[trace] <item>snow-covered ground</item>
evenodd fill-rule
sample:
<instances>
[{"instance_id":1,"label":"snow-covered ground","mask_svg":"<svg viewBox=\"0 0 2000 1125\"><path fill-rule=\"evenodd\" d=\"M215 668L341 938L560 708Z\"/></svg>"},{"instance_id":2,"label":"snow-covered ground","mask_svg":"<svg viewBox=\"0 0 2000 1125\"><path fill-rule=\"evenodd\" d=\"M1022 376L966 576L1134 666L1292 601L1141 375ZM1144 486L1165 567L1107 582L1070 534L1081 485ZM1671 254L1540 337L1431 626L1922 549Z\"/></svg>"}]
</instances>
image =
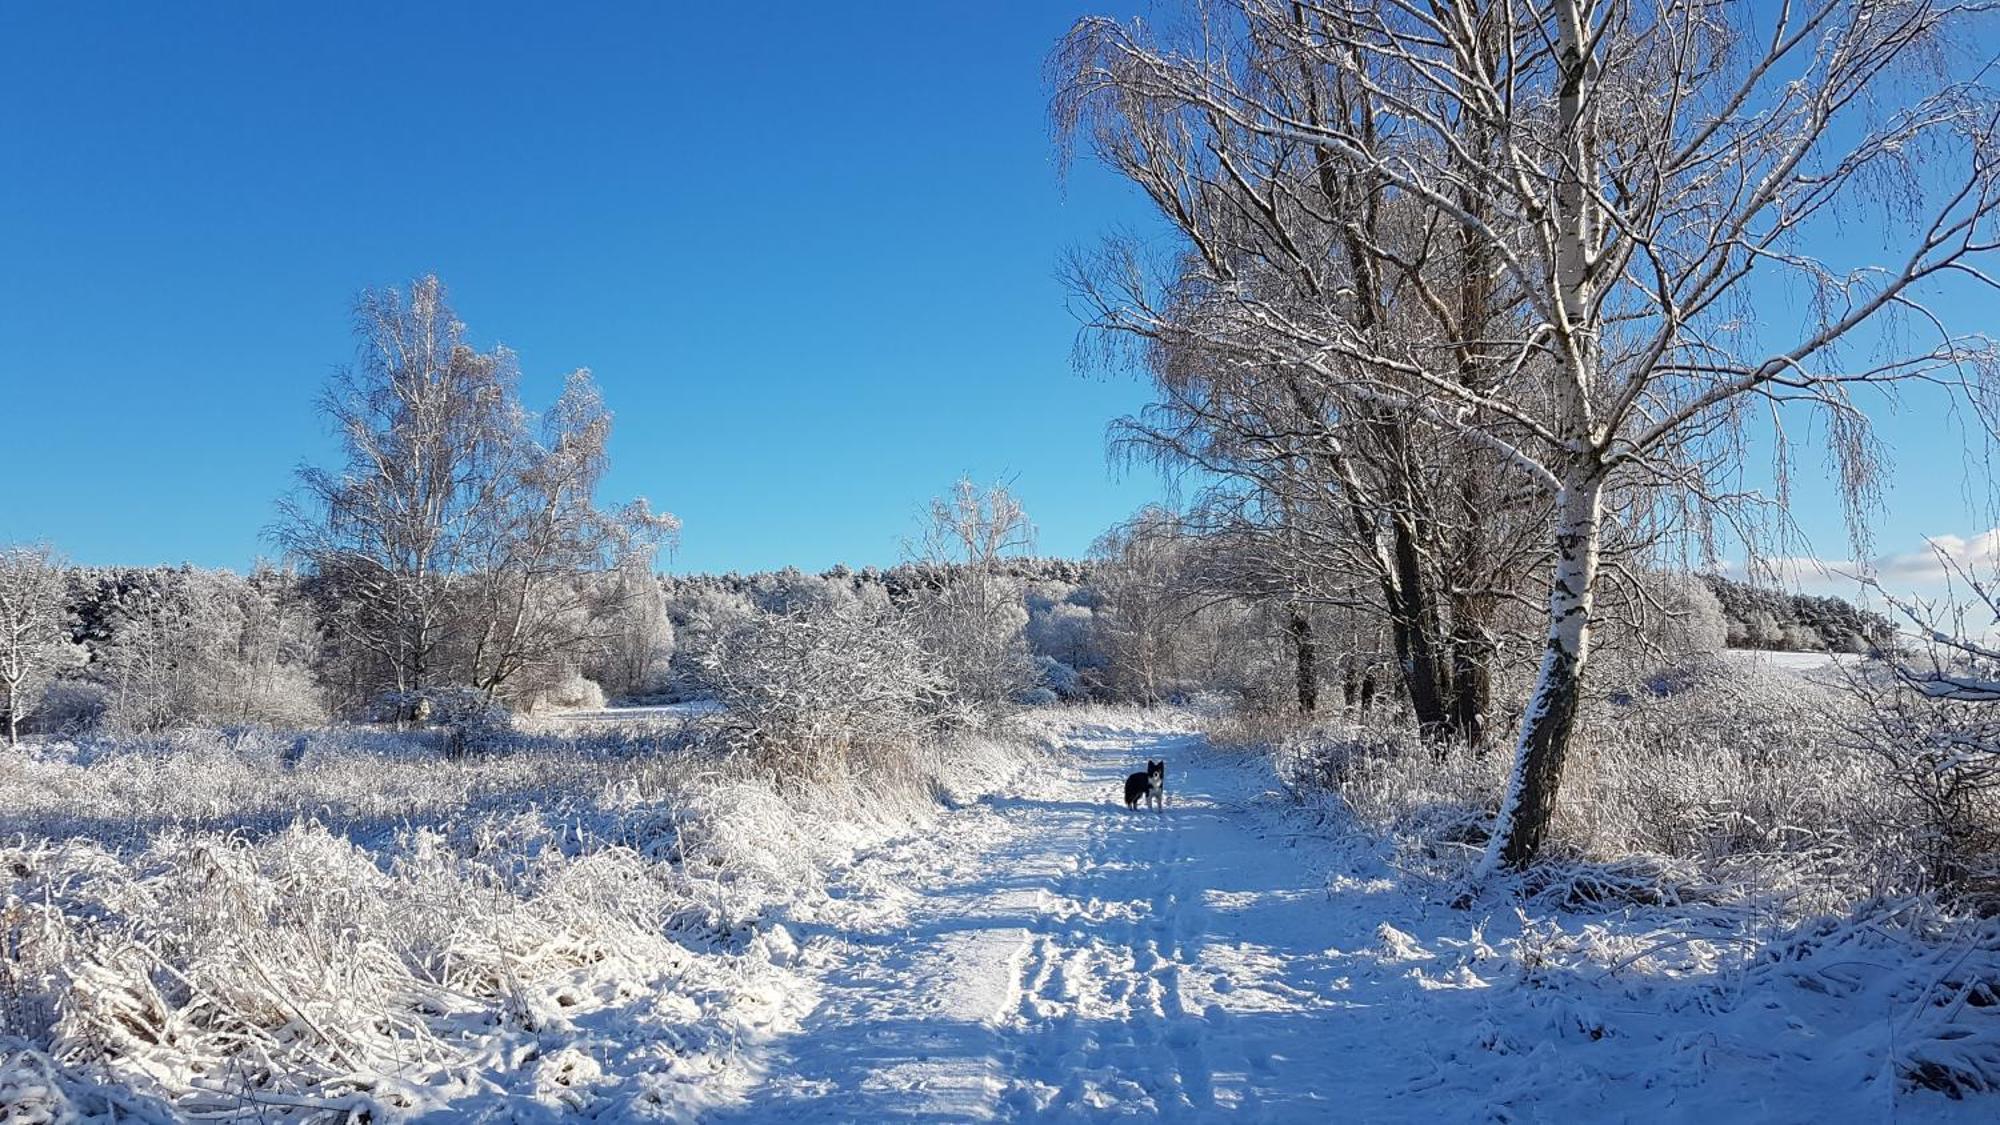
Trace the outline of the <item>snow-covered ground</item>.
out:
<instances>
[{"instance_id":1,"label":"snow-covered ground","mask_svg":"<svg viewBox=\"0 0 2000 1125\"><path fill-rule=\"evenodd\" d=\"M635 741L530 744L507 756L434 761L374 747L388 735L328 736L290 762L286 740L179 743L24 759L0 786L0 886L0 1120L127 1120L252 1111L289 1120L626 1121L1074 1120L1116 1117L1285 1121L1992 1121L2000 1097L1952 1100L1903 1080L1926 1066L2000 1085L2000 1008L1982 982L2000 978L1994 930L1913 940L1878 916L1819 924L1662 904L1569 914L1495 890L1474 910L1451 909L1452 889L1397 864L1398 845L1365 831L1327 794L1302 804L1282 787L1269 755L1212 750L1183 713L1055 710L938 748L925 782L888 791L867 779L806 791ZM1129 812L1117 798L1126 772L1163 756L1170 769L1165 813Z\"/></svg>"},{"instance_id":2,"label":"snow-covered ground","mask_svg":"<svg viewBox=\"0 0 2000 1125\"><path fill-rule=\"evenodd\" d=\"M677 723L719 713L723 708L715 700L697 699L668 704L628 705L611 705L601 708L571 710L556 712L551 718L565 721L587 723Z\"/></svg>"},{"instance_id":3,"label":"snow-covered ground","mask_svg":"<svg viewBox=\"0 0 2000 1125\"><path fill-rule=\"evenodd\" d=\"M899 1118L1057 1120L1134 1117L1284 1121L1748 1121L1993 1120L1997 1104L1905 1088L1885 1064L1894 1039L1921 1018L1872 980L1851 950L1770 971L1660 909L1587 917L1522 915L1509 906L1455 911L1385 866L1379 845L1308 813L1284 796L1263 760L1213 751L1193 734L1096 725L1069 734L1069 753L1019 790L951 813L931 831L871 851L829 886L836 905L800 933L821 1000L796 1031L766 1045L762 1079L716 1121L847 1121ZM1115 798L1123 774L1151 757L1168 759L1170 804L1164 815L1127 811Z\"/></svg>"},{"instance_id":4,"label":"snow-covered ground","mask_svg":"<svg viewBox=\"0 0 2000 1125\"><path fill-rule=\"evenodd\" d=\"M1743 666L1782 670L1815 677L1830 677L1837 680L1848 670L1863 666L1867 661L1866 657L1853 654L1839 654L1824 652L1796 652L1743 649L1726 649L1721 655L1724 660Z\"/></svg>"}]
</instances>

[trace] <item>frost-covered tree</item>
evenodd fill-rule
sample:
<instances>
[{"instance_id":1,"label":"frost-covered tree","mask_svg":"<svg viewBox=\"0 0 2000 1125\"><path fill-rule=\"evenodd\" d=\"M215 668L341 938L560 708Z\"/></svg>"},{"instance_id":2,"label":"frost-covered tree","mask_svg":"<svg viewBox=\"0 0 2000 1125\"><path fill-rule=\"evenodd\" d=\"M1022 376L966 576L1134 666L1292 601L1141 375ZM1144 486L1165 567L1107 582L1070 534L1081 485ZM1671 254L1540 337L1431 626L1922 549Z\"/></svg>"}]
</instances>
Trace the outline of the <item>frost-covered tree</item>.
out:
<instances>
[{"instance_id":1,"label":"frost-covered tree","mask_svg":"<svg viewBox=\"0 0 2000 1125\"><path fill-rule=\"evenodd\" d=\"M82 663L82 650L70 640L66 622L64 565L52 549L46 545L0 547L0 690L4 690L8 743L17 744L19 723L35 705L41 691L56 672Z\"/></svg>"},{"instance_id":2,"label":"frost-covered tree","mask_svg":"<svg viewBox=\"0 0 2000 1125\"><path fill-rule=\"evenodd\" d=\"M1950 382L1993 366L1987 341L1952 333L1920 303L1943 280L1985 284L2000 211L2000 128L1983 56L1964 64L1953 48L1991 35L1984 3L1823 0L1777 5L1721 5L1702 0L1558 0L1545 4L1329 5L1237 0L1198 6L1191 34L1164 42L1147 25L1081 21L1059 51L1060 105L1074 118L1143 101L1145 112L1107 117L1113 130L1140 120L1187 158L1188 178L1231 185L1235 208L1172 213L1194 269L1160 299L1146 284L1117 313L1140 334L1178 333L1237 366L1285 373L1356 421L1383 412L1433 438L1411 448L1481 450L1504 497L1529 497L1546 610L1540 667L1482 870L1531 863L1549 832L1578 712L1607 545L1636 525L1729 506L1726 475L1754 419L1810 411L1827 427L1839 485L1858 519L1869 500L1874 447L1858 388L1926 380ZM1257 256L1208 255L1207 234L1303 211L1332 215L1336 233L1379 213L1394 219L1351 241L1261 239ZM1849 207L1876 207L1885 247L1825 237ZM1520 315L1482 319L1470 334L1453 310L1473 282ZM1295 168L1340 180L1339 199L1321 200L1287 188ZM1798 295L1807 314L1783 323L1754 317L1777 294ZM1926 328L1925 336L1883 331L1893 321Z\"/></svg>"},{"instance_id":3,"label":"frost-covered tree","mask_svg":"<svg viewBox=\"0 0 2000 1125\"><path fill-rule=\"evenodd\" d=\"M609 693L616 696L646 695L665 690L671 675L671 665L676 649L676 636L663 588L653 569L651 554L636 551L627 557L607 580L613 587L605 639L584 669Z\"/></svg>"},{"instance_id":4,"label":"frost-covered tree","mask_svg":"<svg viewBox=\"0 0 2000 1125\"><path fill-rule=\"evenodd\" d=\"M960 479L948 495L932 499L920 544L912 551L925 578L910 608L926 650L957 698L968 705L985 709L1010 701L1034 683L1036 672L1024 633L1029 620L1020 581L1004 573L1003 560L1030 552L1034 533L1018 500L1001 484L982 490L969 479Z\"/></svg>"},{"instance_id":5,"label":"frost-covered tree","mask_svg":"<svg viewBox=\"0 0 2000 1125\"><path fill-rule=\"evenodd\" d=\"M1147 507L1126 525L1109 531L1094 543L1091 554L1100 562L1096 583L1105 603L1094 617L1100 631L1100 644L1108 657L1119 694L1150 705L1164 698L1173 669L1176 644L1185 615L1180 601L1184 591L1183 544L1179 522L1170 511Z\"/></svg>"},{"instance_id":6,"label":"frost-covered tree","mask_svg":"<svg viewBox=\"0 0 2000 1125\"><path fill-rule=\"evenodd\" d=\"M406 293L391 289L366 291L355 308L360 361L337 374L320 399L320 409L340 439L345 462L338 470L309 466L298 470L299 490L281 501L280 541L326 584L328 619L337 641L388 688L416 691L453 678L446 653L469 574L495 551L495 522L520 423L517 364L506 350L479 352L465 340L465 328L446 303L443 285L433 276L417 280Z\"/></svg>"},{"instance_id":7,"label":"frost-covered tree","mask_svg":"<svg viewBox=\"0 0 2000 1125\"><path fill-rule=\"evenodd\" d=\"M246 578L228 571L182 568L102 572L84 580L101 630L88 676L106 689L106 720L117 729L158 732L180 726L254 722L303 725L323 718L324 704L312 670L318 647L309 607L298 594L293 575L262 566Z\"/></svg>"},{"instance_id":8,"label":"frost-covered tree","mask_svg":"<svg viewBox=\"0 0 2000 1125\"><path fill-rule=\"evenodd\" d=\"M407 693L439 684L465 684L495 696L526 669L552 676L600 640L605 584L595 581L637 544L671 534L677 525L638 502L611 516L596 509L593 494L603 472L611 419L585 371L572 374L556 407L537 425L518 401L518 367L512 352L471 347L435 276L400 290L369 290L357 305L360 362L333 379L320 404L341 439L345 463L338 469L304 467L297 491L282 502L277 538L312 570L320 603L349 678L365 693L385 688Z\"/></svg>"},{"instance_id":9,"label":"frost-covered tree","mask_svg":"<svg viewBox=\"0 0 2000 1125\"><path fill-rule=\"evenodd\" d=\"M492 491L493 510L483 514L492 526L469 576L470 624L476 626L469 655L471 684L493 696L524 672L537 671L545 679L600 650L621 631L622 598L645 596L645 584L611 579L630 558L650 563L660 543L677 534L679 523L672 515L654 514L642 499L613 514L598 510L593 497L607 467L611 417L586 370L570 374L561 398L541 421L538 439L524 430L511 435L509 456Z\"/></svg>"}]
</instances>

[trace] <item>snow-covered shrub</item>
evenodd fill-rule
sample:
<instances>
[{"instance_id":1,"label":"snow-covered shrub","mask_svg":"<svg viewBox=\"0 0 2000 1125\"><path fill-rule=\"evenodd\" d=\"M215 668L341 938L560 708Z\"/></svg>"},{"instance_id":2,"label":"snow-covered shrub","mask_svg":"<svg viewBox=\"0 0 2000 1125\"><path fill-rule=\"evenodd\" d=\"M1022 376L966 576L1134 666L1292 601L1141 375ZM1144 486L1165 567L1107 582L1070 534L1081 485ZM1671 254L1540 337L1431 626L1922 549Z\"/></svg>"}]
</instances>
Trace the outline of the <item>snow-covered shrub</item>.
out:
<instances>
[{"instance_id":1,"label":"snow-covered shrub","mask_svg":"<svg viewBox=\"0 0 2000 1125\"><path fill-rule=\"evenodd\" d=\"M1026 638L1033 652L1038 656L1058 661L1072 668L1102 666L1105 657L1096 649L1097 629L1092 608L1066 600L1037 603L1032 597L1028 603L1030 615L1025 631Z\"/></svg>"},{"instance_id":2,"label":"snow-covered shrub","mask_svg":"<svg viewBox=\"0 0 2000 1125\"><path fill-rule=\"evenodd\" d=\"M1593 680L1597 687L1616 694L1639 690L1663 668L1683 666L1722 651L1729 639L1721 603L1703 579L1686 573L1644 570L1620 574L1617 581L1608 583L1600 623L1594 627Z\"/></svg>"},{"instance_id":3,"label":"snow-covered shrub","mask_svg":"<svg viewBox=\"0 0 2000 1125\"><path fill-rule=\"evenodd\" d=\"M1920 650L1881 666L1876 676L1851 676L1849 684L1867 719L1856 727L1862 745L1884 765L1888 778L1918 812L1908 826L1922 851L1930 878L1950 895L2000 915L2000 652L1966 623L1969 608L1978 623L2000 620L2000 596L1988 584L1973 582L1972 605L1921 605L1890 599L1924 639Z\"/></svg>"},{"instance_id":4,"label":"snow-covered shrub","mask_svg":"<svg viewBox=\"0 0 2000 1125\"><path fill-rule=\"evenodd\" d=\"M606 707L606 694L600 686L574 667L565 667L552 682L539 690L532 705L534 710L596 710Z\"/></svg>"},{"instance_id":5,"label":"snow-covered shrub","mask_svg":"<svg viewBox=\"0 0 2000 1125\"><path fill-rule=\"evenodd\" d=\"M78 679L60 679L50 684L44 691L26 726L36 734L72 738L97 732L105 723L113 703L109 690L99 683Z\"/></svg>"},{"instance_id":6,"label":"snow-covered shrub","mask_svg":"<svg viewBox=\"0 0 2000 1125\"><path fill-rule=\"evenodd\" d=\"M973 708L991 708L1009 701L1034 683L1036 668L1023 633L1029 619L1011 579L975 573L968 568L953 573L937 588L920 591L907 611L930 664L936 668L942 683L954 698Z\"/></svg>"},{"instance_id":7,"label":"snow-covered shrub","mask_svg":"<svg viewBox=\"0 0 2000 1125\"><path fill-rule=\"evenodd\" d=\"M851 583L825 576L807 574L794 566L782 570L757 575L750 583L749 596L755 607L763 612L780 615L813 613L831 610L854 603L859 598Z\"/></svg>"},{"instance_id":8,"label":"snow-covered shrub","mask_svg":"<svg viewBox=\"0 0 2000 1125\"><path fill-rule=\"evenodd\" d=\"M907 755L930 731L943 688L910 624L892 610L852 601L831 601L786 614L758 613L735 627L704 657L704 686L723 705L740 740L774 765L786 770L835 775L890 764Z\"/></svg>"},{"instance_id":9,"label":"snow-covered shrub","mask_svg":"<svg viewBox=\"0 0 2000 1125\"><path fill-rule=\"evenodd\" d=\"M456 686L441 686L428 688L380 693L371 704L369 716L375 722L435 727L443 733L446 750L450 753L482 752L502 748L514 733L511 715L505 707L486 694L475 689Z\"/></svg>"},{"instance_id":10,"label":"snow-covered shrub","mask_svg":"<svg viewBox=\"0 0 2000 1125\"><path fill-rule=\"evenodd\" d=\"M1917 811L1908 826L1922 852L1929 878L1948 893L1985 901L1988 909L2000 911L2000 715L1991 703L1928 697L1906 689L1863 687L1870 704L1859 732L1865 745L1877 755L1889 780Z\"/></svg>"},{"instance_id":11,"label":"snow-covered shrub","mask_svg":"<svg viewBox=\"0 0 2000 1125\"><path fill-rule=\"evenodd\" d=\"M724 638L747 623L759 612L746 595L708 586L681 586L668 601L668 611L674 624L676 647L671 663L675 679L693 685L699 684L703 676L702 670L716 658Z\"/></svg>"},{"instance_id":12,"label":"snow-covered shrub","mask_svg":"<svg viewBox=\"0 0 2000 1125\"><path fill-rule=\"evenodd\" d=\"M1072 666L1060 660L1045 655L1036 657L1036 687L1048 693L1054 700L1075 701L1087 698L1089 693L1080 673Z\"/></svg>"}]
</instances>

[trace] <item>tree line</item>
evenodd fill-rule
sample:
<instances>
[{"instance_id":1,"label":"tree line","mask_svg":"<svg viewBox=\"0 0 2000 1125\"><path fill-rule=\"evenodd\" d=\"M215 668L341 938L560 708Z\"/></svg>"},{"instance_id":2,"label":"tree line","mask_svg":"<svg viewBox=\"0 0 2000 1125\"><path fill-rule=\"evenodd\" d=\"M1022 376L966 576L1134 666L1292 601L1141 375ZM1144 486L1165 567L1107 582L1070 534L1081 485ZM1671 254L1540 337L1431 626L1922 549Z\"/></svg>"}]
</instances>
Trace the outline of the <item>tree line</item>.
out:
<instances>
[{"instance_id":1,"label":"tree line","mask_svg":"<svg viewBox=\"0 0 2000 1125\"><path fill-rule=\"evenodd\" d=\"M1200 482L1199 520L1228 582L1304 606L1345 607L1380 620L1425 738L1482 745L1491 733L1495 681L1528 638L1535 685L1512 724L1514 761L1481 872L1531 862L1548 834L1597 631L1653 599L1639 576L1690 547L1703 555L1729 539L1755 547L1787 517L1793 433L1809 427L1828 459L1858 541L1871 511L1880 451L1870 425L1870 397L1907 385L1946 385L1982 411L1996 350L1986 338L1954 332L1924 307L1944 282L1990 285L1979 264L1996 246L2000 120L1979 59L1959 51L1989 26L1980 3L1720 5L1694 0L1350 5L1272 0L1196 0L1149 20L1081 19L1049 58L1058 147L1097 160L1148 199L1166 237L1115 236L1069 263L1085 361L1137 371L1156 391L1154 404L1118 427L1121 449ZM1776 454L1774 495L1744 485L1742 460L1759 425ZM1876 222L1883 245L1839 237L1839 223L1859 213ZM1541 622L1522 632L1519 611L1534 604Z\"/></svg>"}]
</instances>

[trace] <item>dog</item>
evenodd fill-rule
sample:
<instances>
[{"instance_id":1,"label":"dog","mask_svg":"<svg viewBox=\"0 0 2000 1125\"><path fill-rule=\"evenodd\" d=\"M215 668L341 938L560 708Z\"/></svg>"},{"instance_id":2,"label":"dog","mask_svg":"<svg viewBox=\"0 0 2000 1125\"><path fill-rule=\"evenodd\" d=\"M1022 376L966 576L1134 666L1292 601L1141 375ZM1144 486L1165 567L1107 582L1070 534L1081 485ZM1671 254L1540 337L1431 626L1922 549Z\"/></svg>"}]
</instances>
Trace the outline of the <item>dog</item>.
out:
<instances>
[{"instance_id":1,"label":"dog","mask_svg":"<svg viewBox=\"0 0 2000 1125\"><path fill-rule=\"evenodd\" d=\"M1166 769L1165 762L1148 760L1146 771L1130 773L1125 782L1124 799L1128 809L1137 810L1142 797L1156 813L1163 810Z\"/></svg>"}]
</instances>

